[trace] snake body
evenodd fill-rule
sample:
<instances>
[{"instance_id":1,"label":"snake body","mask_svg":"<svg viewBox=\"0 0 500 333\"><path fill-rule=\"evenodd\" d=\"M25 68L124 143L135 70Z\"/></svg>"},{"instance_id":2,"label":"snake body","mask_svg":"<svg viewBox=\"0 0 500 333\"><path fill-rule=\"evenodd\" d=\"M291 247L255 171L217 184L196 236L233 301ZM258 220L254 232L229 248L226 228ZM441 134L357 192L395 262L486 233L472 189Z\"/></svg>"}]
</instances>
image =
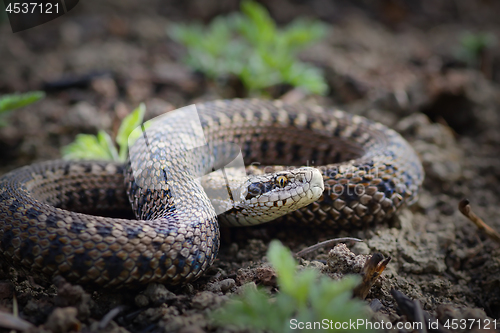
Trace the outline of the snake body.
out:
<instances>
[{"instance_id":1,"label":"snake body","mask_svg":"<svg viewBox=\"0 0 500 333\"><path fill-rule=\"evenodd\" d=\"M74 283L107 287L130 287L151 282L158 282L173 285L197 279L212 263L219 248L219 225L211 203L198 185L185 185L187 163L201 173L225 166L232 152L220 148L220 143L230 142L240 149L247 165L259 163L254 176L249 176L240 195L246 206L232 202L226 213L218 217L221 223L239 225L261 223L259 216L269 216L261 222L286 214L286 218L313 224L327 224L333 228L359 228L377 223L391 216L398 208L415 200L424 175L421 163L411 146L395 131L359 116L315 106L286 105L279 101L245 100L228 100L196 104L207 145L206 151L186 156L184 146L192 143L178 131L171 137L162 137L160 132L150 131L150 135L139 138L135 150L131 149L129 163L76 161L53 161L38 163L15 170L0 178L0 259L8 264L45 277L60 275ZM138 220L121 218L130 210L130 204ZM310 166L289 171L290 166ZM321 171L320 184L311 185L318 182L317 170ZM247 207L256 207L260 210L253 212Z\"/></svg>"}]
</instances>

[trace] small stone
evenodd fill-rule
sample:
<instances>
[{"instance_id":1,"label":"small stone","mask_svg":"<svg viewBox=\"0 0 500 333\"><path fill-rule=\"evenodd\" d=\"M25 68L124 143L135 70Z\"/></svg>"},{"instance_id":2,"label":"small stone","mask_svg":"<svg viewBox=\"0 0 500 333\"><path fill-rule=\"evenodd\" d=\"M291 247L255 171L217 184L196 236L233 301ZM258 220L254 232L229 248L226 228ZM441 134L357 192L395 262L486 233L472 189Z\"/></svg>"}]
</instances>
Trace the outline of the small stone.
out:
<instances>
[{"instance_id":1,"label":"small stone","mask_svg":"<svg viewBox=\"0 0 500 333\"><path fill-rule=\"evenodd\" d=\"M370 250L368 246L365 242L357 242L352 248L352 252L358 255L366 255L370 254Z\"/></svg>"},{"instance_id":2,"label":"small stone","mask_svg":"<svg viewBox=\"0 0 500 333\"><path fill-rule=\"evenodd\" d=\"M78 314L78 319L83 320L90 316L91 308L93 305L93 301L91 297L81 286L77 285L73 285L64 281L60 281L57 286L58 293L55 299L55 305L59 307L76 307Z\"/></svg>"},{"instance_id":3,"label":"small stone","mask_svg":"<svg viewBox=\"0 0 500 333\"><path fill-rule=\"evenodd\" d=\"M229 279L222 280L220 283L220 288L223 293L225 293L229 291L233 288L235 287L236 283L234 279L228 278Z\"/></svg>"},{"instance_id":4,"label":"small stone","mask_svg":"<svg viewBox=\"0 0 500 333\"><path fill-rule=\"evenodd\" d=\"M261 268L257 268L255 269L257 281L266 286L276 286L277 281L276 280L277 276L275 271L270 267L263 267Z\"/></svg>"},{"instance_id":5,"label":"small stone","mask_svg":"<svg viewBox=\"0 0 500 333\"><path fill-rule=\"evenodd\" d=\"M163 284L149 283L144 293L144 295L148 298L150 302L156 305L158 305L166 302L169 300L175 299L177 296L166 288Z\"/></svg>"},{"instance_id":6,"label":"small stone","mask_svg":"<svg viewBox=\"0 0 500 333\"><path fill-rule=\"evenodd\" d=\"M377 312L383 309L383 304L377 299L373 299L370 303L369 305L371 309L373 312Z\"/></svg>"},{"instance_id":7,"label":"small stone","mask_svg":"<svg viewBox=\"0 0 500 333\"><path fill-rule=\"evenodd\" d=\"M221 292L221 286L220 282L216 282L212 283L208 283L206 286L206 290L211 292L213 293L217 293Z\"/></svg>"},{"instance_id":8,"label":"small stone","mask_svg":"<svg viewBox=\"0 0 500 333\"><path fill-rule=\"evenodd\" d=\"M194 295L195 293L195 289L192 284L188 283L181 288L183 294Z\"/></svg>"},{"instance_id":9,"label":"small stone","mask_svg":"<svg viewBox=\"0 0 500 333\"><path fill-rule=\"evenodd\" d=\"M204 291L199 293L193 298L192 303L193 308L200 310L203 310L207 308L214 309L212 308L217 308L220 303L222 303L223 299L222 297L208 291Z\"/></svg>"},{"instance_id":10,"label":"small stone","mask_svg":"<svg viewBox=\"0 0 500 333\"><path fill-rule=\"evenodd\" d=\"M329 252L327 261L330 271L340 273L346 274L353 273L359 273L363 267L366 261L366 256L356 255L348 249L345 244L342 243L337 245Z\"/></svg>"},{"instance_id":11,"label":"small stone","mask_svg":"<svg viewBox=\"0 0 500 333\"><path fill-rule=\"evenodd\" d=\"M136 306L141 307L139 308L146 307L149 303L149 301L147 297L143 294L138 294L135 298L135 302Z\"/></svg>"},{"instance_id":12,"label":"small stone","mask_svg":"<svg viewBox=\"0 0 500 333\"><path fill-rule=\"evenodd\" d=\"M56 308L50 315L47 320L45 324L45 328L55 333L60 333L72 331L80 331L81 327L81 323L76 317L78 312L75 307L66 307L64 308Z\"/></svg>"}]
</instances>

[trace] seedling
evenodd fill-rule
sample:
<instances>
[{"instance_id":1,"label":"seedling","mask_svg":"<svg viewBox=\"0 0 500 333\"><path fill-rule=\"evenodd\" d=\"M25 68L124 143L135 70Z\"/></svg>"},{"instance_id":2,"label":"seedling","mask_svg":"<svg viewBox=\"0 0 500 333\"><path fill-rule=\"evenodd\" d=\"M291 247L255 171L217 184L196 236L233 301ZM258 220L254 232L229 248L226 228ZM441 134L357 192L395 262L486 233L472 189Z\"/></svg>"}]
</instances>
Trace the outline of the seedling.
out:
<instances>
[{"instance_id":1,"label":"seedling","mask_svg":"<svg viewBox=\"0 0 500 333\"><path fill-rule=\"evenodd\" d=\"M477 66L479 63L484 52L494 46L496 42L496 38L493 34L484 32L476 33L466 32L461 36L460 43L460 48L457 53L457 57L461 59L471 66Z\"/></svg>"},{"instance_id":2,"label":"seedling","mask_svg":"<svg viewBox=\"0 0 500 333\"><path fill-rule=\"evenodd\" d=\"M33 103L45 97L45 93L42 91L35 91L26 93L18 94L13 94L0 96L0 127L3 127L7 125L6 116L11 111L15 109L20 108Z\"/></svg>"},{"instance_id":3,"label":"seedling","mask_svg":"<svg viewBox=\"0 0 500 333\"><path fill-rule=\"evenodd\" d=\"M192 69L204 73L208 78L215 80L233 75L239 78L250 95L261 95L265 93L265 89L278 84L288 84L314 94L325 94L328 88L322 73L320 69L310 64L300 61L297 56L299 51L319 40L325 35L326 27L322 22L303 19L297 19L283 29L278 28L265 8L256 2L250 1L243 1L241 5L241 13L237 13L224 17L217 17L206 27L199 24L175 24L168 31L170 36L187 47L187 53L185 61Z\"/></svg>"},{"instance_id":4,"label":"seedling","mask_svg":"<svg viewBox=\"0 0 500 333\"><path fill-rule=\"evenodd\" d=\"M368 328L359 325L354 329L341 323L358 322L356 323L366 322L368 315L367 305L360 300L352 298L352 291L361 280L356 276L347 277L339 281L334 281L312 269L307 269L297 272L296 263L289 250L278 241L272 241L267 254L268 260L276 271L279 291L276 295L270 296L261 289L246 288L241 295L233 298L220 309L212 315L216 324L221 326L232 325L252 331L259 330L274 332L288 332L308 330L314 331L373 332ZM310 329L300 323L316 323L321 323Z\"/></svg>"},{"instance_id":5,"label":"seedling","mask_svg":"<svg viewBox=\"0 0 500 333\"><path fill-rule=\"evenodd\" d=\"M124 118L119 128L115 141L119 148L117 149L110 135L103 130L99 130L98 135L86 134L78 134L74 142L62 148L62 154L63 158L68 159L106 160L111 160L125 162L127 158L128 150L128 144L129 136L136 127L142 124L146 108L142 102L133 112Z\"/></svg>"}]
</instances>

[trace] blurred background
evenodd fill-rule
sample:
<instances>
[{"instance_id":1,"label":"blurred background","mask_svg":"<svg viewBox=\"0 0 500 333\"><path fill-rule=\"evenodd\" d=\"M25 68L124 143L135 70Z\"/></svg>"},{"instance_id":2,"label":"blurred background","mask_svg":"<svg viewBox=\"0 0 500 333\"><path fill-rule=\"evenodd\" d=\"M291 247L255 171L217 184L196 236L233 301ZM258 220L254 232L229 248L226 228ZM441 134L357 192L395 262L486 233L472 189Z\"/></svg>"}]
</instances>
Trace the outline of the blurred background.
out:
<instances>
[{"instance_id":1,"label":"blurred background","mask_svg":"<svg viewBox=\"0 0 500 333\"><path fill-rule=\"evenodd\" d=\"M470 89L479 95L487 93L477 85L493 86L500 81L499 29L498 16L500 5L498 1L441 0L429 2L397 0L362 1L283 1L277 0L261 1L262 8L251 6L245 10L238 1L87 1L81 2L67 14L43 25L15 34L11 32L7 18L3 14L0 25L0 94L45 90L49 95L37 104L9 115L9 125L0 130L0 168L5 170L34 161L59 157L59 149L73 140L76 133L94 133L99 129L117 131L120 120L142 101L147 103L147 119L164 111L199 101L221 98L254 97L279 98L287 94L291 101L310 100L325 105L334 105L359 113L368 113L391 126L397 115L406 115L419 111L428 115L432 121L446 122L457 133L472 132L477 121ZM259 17L261 9L271 17Z\"/></svg>"},{"instance_id":2,"label":"blurred background","mask_svg":"<svg viewBox=\"0 0 500 333\"><path fill-rule=\"evenodd\" d=\"M445 0L423 1L401 0L269 0L256 2L192 0L180 1L83 0L67 14L40 26L13 35L5 12L0 18L0 96L17 92L44 91L45 97L31 105L0 114L0 174L36 161L60 158L62 148L73 142L78 134L90 134L89 141L78 147L88 151L99 140L92 136L103 130L114 139L123 119L142 103L146 105L145 120L192 103L223 98L280 98L290 103L309 103L335 107L366 116L396 129L408 139L419 153L425 167L426 179L419 202L396 223L403 228L374 233L358 231L348 234L362 238L370 237L369 251L377 250L393 256L391 275L401 291L421 301L425 309L434 311L444 304L451 304L457 308L437 311L438 315L460 318L500 317L500 271L498 246L489 241L457 212L457 202L464 197L470 198L477 213L495 228L500 229L500 159L500 112L500 0ZM252 242L247 249L242 244L223 248L216 266L233 273L247 261L260 260L265 251L264 243ZM369 298L380 298L392 320L399 320L389 295L390 283L386 280ZM319 239L311 238L306 244L311 245ZM31 322L44 323L44 316ZM230 261L238 253L238 264Z\"/></svg>"}]
</instances>

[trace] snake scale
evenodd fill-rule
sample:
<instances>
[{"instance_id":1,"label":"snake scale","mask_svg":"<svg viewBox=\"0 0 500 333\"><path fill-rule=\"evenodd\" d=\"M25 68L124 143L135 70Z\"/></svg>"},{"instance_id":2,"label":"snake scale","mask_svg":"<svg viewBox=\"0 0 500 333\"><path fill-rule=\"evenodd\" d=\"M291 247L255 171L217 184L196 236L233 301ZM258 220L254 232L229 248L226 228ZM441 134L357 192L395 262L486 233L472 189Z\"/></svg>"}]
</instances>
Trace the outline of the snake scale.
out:
<instances>
[{"instance_id":1,"label":"snake scale","mask_svg":"<svg viewBox=\"0 0 500 333\"><path fill-rule=\"evenodd\" d=\"M182 148L191 140L179 134L164 138L160 131L150 130L149 135L138 139L135 152L131 149L129 163L82 161L52 161L39 163L14 170L0 178L0 259L10 265L27 271L36 276L47 277L59 275L72 282L91 286L121 288L156 282L173 285L195 280L210 266L216 257L219 245L219 223L245 225L260 223L285 214L285 219L315 224L326 224L334 228L360 228L378 223L392 215L398 208L415 200L424 175L421 163L411 146L396 132L378 123L334 109L327 109L319 106L287 105L279 101L247 100L222 100L196 105L209 149L185 157ZM185 163L192 163L201 173L223 167L227 160L228 152L217 148L220 142L232 142L242 151L246 165L257 164L255 175L250 175L239 194L242 202L232 202L227 212L217 217L211 204L198 185L185 185ZM122 218L131 205L137 219ZM304 169L289 167L307 165ZM184 162L176 166L181 157Z\"/></svg>"}]
</instances>

